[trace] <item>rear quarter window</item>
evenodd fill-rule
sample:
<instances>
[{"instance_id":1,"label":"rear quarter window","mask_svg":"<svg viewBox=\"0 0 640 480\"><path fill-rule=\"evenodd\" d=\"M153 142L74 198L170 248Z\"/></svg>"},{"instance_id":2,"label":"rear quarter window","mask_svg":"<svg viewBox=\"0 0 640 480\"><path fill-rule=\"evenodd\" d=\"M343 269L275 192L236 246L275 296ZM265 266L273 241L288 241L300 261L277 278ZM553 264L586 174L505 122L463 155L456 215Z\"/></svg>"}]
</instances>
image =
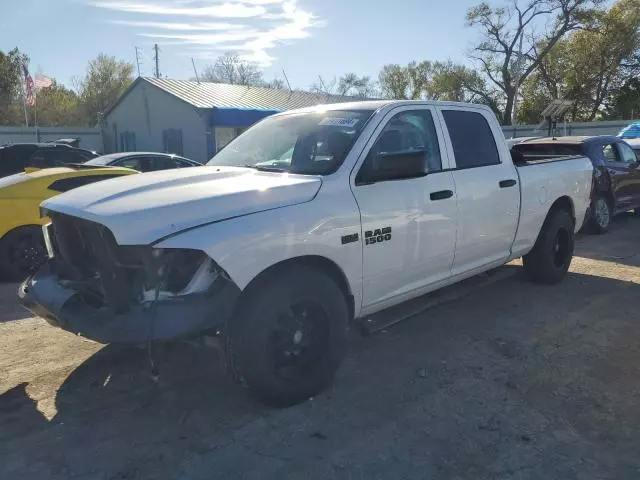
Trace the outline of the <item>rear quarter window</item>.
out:
<instances>
[{"instance_id":1,"label":"rear quarter window","mask_svg":"<svg viewBox=\"0 0 640 480\"><path fill-rule=\"evenodd\" d=\"M556 155L560 156L567 155L583 155L583 149L581 144L543 144L539 143L535 144L530 144L522 143L514 146L513 149L525 155L529 155L552 156Z\"/></svg>"},{"instance_id":2,"label":"rear quarter window","mask_svg":"<svg viewBox=\"0 0 640 480\"><path fill-rule=\"evenodd\" d=\"M457 169L475 168L483 166L496 165L501 163L499 154L493 133L489 124L484 116L477 112L457 110L443 110L442 112L450 137L454 153Z\"/></svg>"}]
</instances>

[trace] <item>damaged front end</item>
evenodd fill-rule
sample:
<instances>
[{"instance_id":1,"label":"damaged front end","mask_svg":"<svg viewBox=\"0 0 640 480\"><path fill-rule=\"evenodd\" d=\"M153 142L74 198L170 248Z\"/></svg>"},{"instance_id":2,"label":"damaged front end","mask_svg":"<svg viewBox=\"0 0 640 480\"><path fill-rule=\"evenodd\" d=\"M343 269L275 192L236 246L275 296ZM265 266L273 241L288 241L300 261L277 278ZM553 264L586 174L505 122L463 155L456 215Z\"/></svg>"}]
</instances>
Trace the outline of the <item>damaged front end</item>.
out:
<instances>
[{"instance_id":1,"label":"damaged front end","mask_svg":"<svg viewBox=\"0 0 640 480\"><path fill-rule=\"evenodd\" d=\"M111 231L103 225L67 215L49 212L52 223L45 227L45 238L50 258L39 270L20 285L18 292L23 306L54 325L102 343L143 342L154 340L165 340L202 332L221 326L233 312L240 290L222 269L202 251L185 249L162 249L149 246L123 246L117 244Z\"/></svg>"}]
</instances>

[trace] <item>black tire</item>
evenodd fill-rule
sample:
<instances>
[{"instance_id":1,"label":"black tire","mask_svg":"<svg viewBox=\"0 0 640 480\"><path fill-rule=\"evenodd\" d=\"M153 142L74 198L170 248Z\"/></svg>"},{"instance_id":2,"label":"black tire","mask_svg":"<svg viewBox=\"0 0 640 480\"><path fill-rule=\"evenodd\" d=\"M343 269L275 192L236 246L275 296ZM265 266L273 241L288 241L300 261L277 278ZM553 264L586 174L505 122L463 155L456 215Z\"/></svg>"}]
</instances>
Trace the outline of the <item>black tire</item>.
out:
<instances>
[{"instance_id":1,"label":"black tire","mask_svg":"<svg viewBox=\"0 0 640 480\"><path fill-rule=\"evenodd\" d=\"M597 234L603 234L608 232L611 221L613 217L613 210L610 202L606 196L599 194L592 201L590 209L589 227L591 232Z\"/></svg>"},{"instance_id":2,"label":"black tire","mask_svg":"<svg viewBox=\"0 0 640 480\"><path fill-rule=\"evenodd\" d=\"M228 324L225 343L228 367L236 381L262 402L270 406L285 407L303 402L324 390L332 381L346 350L349 326L349 313L344 293L328 275L316 269L301 266L291 268L272 277L246 292L241 299L239 311Z\"/></svg>"},{"instance_id":3,"label":"black tire","mask_svg":"<svg viewBox=\"0 0 640 480\"><path fill-rule=\"evenodd\" d=\"M525 271L531 280L537 283L551 285L559 282L564 278L571 264L574 248L574 222L570 214L565 210L555 210L550 213L544 223L535 245L531 251L522 258Z\"/></svg>"},{"instance_id":4,"label":"black tire","mask_svg":"<svg viewBox=\"0 0 640 480\"><path fill-rule=\"evenodd\" d=\"M41 227L35 226L19 227L7 233L0 241L0 272L5 279L11 281L23 281L39 265L46 259L47 254Z\"/></svg>"}]
</instances>

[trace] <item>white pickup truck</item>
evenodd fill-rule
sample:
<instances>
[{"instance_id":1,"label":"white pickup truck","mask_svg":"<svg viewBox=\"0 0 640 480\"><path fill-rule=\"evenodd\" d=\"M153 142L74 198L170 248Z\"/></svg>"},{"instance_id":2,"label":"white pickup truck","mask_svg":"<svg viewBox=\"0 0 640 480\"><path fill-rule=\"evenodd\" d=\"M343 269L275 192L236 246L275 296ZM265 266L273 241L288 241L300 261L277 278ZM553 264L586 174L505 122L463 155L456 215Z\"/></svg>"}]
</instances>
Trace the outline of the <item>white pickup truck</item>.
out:
<instances>
[{"instance_id":1,"label":"white pickup truck","mask_svg":"<svg viewBox=\"0 0 640 480\"><path fill-rule=\"evenodd\" d=\"M580 157L515 166L499 125L489 108L478 105L414 101L377 101L330 105L287 112L267 118L242 134L202 167L128 176L82 187L43 202L42 213L53 221L43 229L50 259L18 288L24 306L53 324L102 343L164 340L215 330L223 331L228 362L236 379L262 401L275 405L290 405L316 394L330 383L344 353L351 323L523 256L526 271L533 281L550 284L563 279L572 259L576 226L582 225L592 189L592 163Z\"/></svg>"}]
</instances>

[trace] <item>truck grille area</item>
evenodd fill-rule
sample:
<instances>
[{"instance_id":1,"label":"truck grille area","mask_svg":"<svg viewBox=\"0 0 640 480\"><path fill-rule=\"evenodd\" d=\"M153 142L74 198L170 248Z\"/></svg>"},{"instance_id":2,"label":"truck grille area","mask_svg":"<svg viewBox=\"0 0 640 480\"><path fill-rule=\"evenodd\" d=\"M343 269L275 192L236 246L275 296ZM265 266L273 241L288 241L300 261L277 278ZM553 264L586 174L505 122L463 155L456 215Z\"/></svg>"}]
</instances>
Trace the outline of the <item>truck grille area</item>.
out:
<instances>
[{"instance_id":1,"label":"truck grille area","mask_svg":"<svg viewBox=\"0 0 640 480\"><path fill-rule=\"evenodd\" d=\"M66 280L82 287L81 291L85 293L85 300L100 306L108 306L117 313L124 312L135 298L137 292L135 287L143 276L145 261L145 247L124 247L118 246L113 235L109 229L97 223L62 214L51 213L52 224L49 230L50 239L54 254L53 265L61 280Z\"/></svg>"},{"instance_id":2,"label":"truck grille area","mask_svg":"<svg viewBox=\"0 0 640 480\"><path fill-rule=\"evenodd\" d=\"M202 251L190 249L160 249L145 245L118 245L112 232L103 225L68 215L50 212L51 224L47 229L53 255L50 261L50 266L60 282L67 284L79 293L76 300L98 308L105 307L117 314L128 312L132 306L149 303L155 300L187 296L191 294L215 289L216 280L227 282L229 277Z\"/></svg>"}]
</instances>

